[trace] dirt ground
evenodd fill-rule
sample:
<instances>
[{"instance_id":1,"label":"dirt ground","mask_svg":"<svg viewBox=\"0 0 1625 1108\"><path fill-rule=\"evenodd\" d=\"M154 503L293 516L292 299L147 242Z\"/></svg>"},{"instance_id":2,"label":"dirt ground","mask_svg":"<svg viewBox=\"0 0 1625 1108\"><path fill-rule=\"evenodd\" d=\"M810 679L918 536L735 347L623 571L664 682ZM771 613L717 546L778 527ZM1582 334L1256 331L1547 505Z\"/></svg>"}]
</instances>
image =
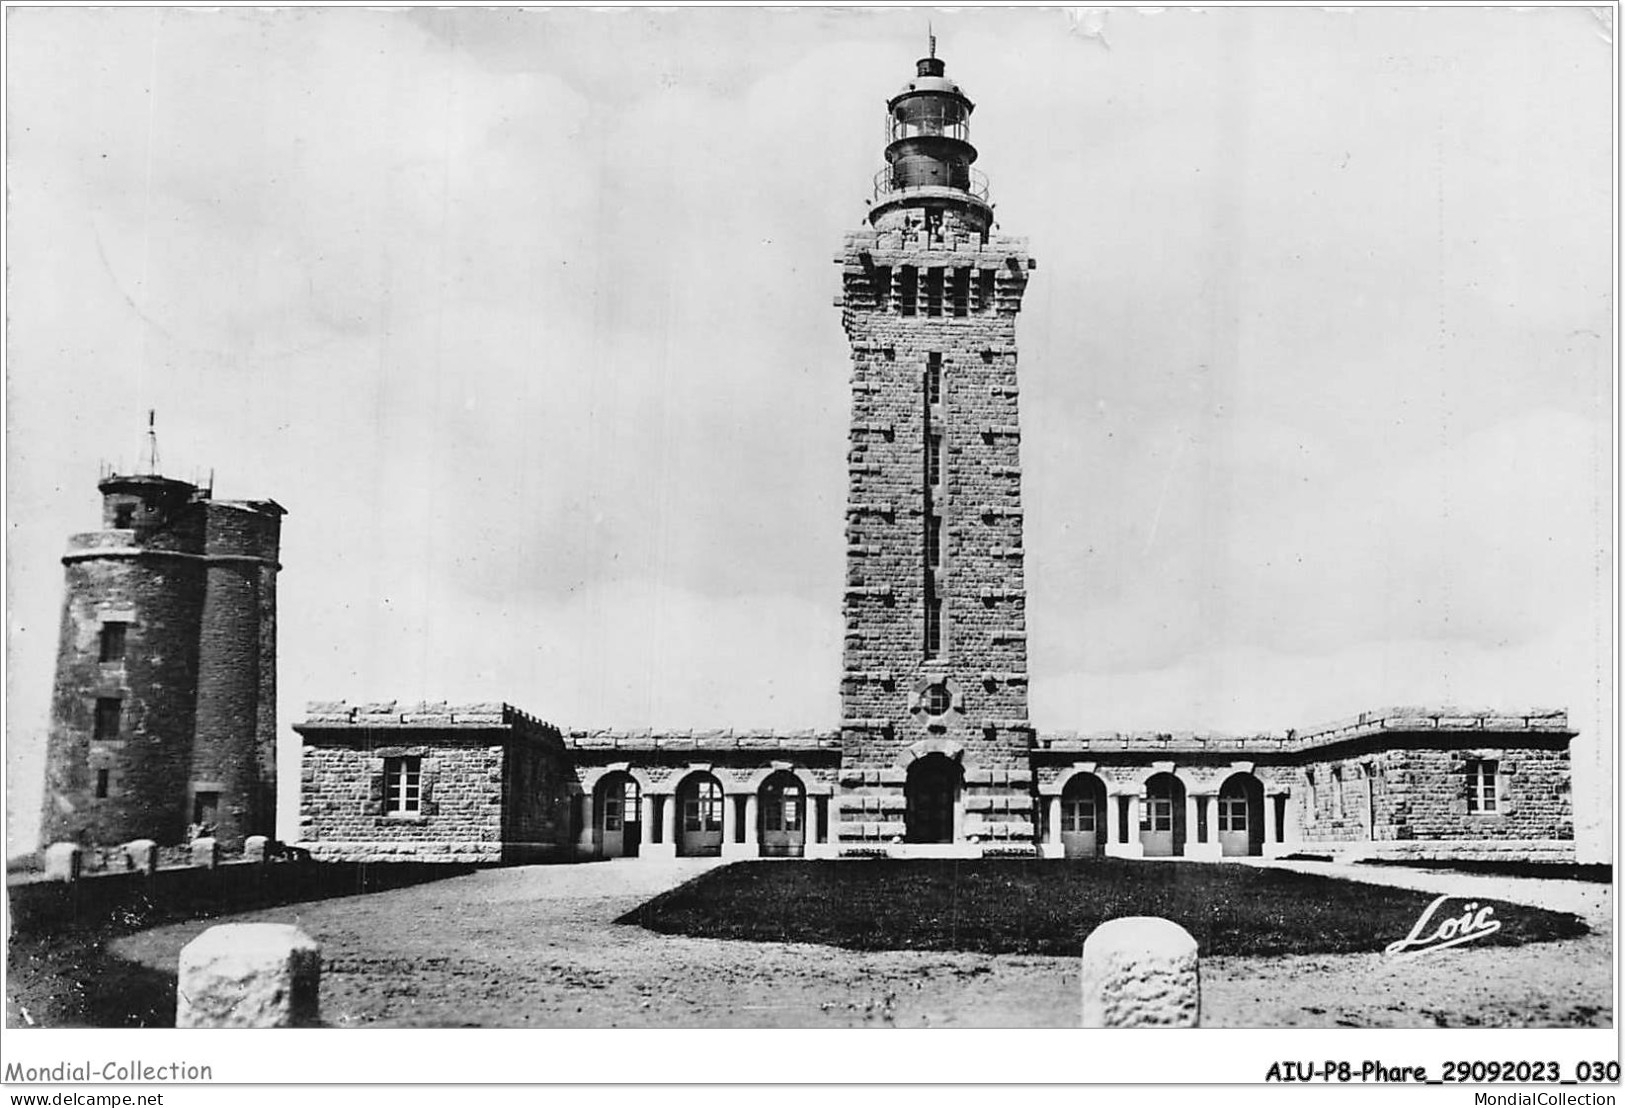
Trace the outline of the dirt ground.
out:
<instances>
[{"instance_id":1,"label":"dirt ground","mask_svg":"<svg viewBox=\"0 0 1625 1108\"><path fill-rule=\"evenodd\" d=\"M321 1011L331 1026L784 1027L1007 1027L1076 1026L1080 1009L1077 959L903 951L863 953L802 944L765 944L663 936L611 921L644 900L717 864L707 859L488 870L411 889L273 909L233 918L296 923L321 943L324 957ZM1272 958L1209 958L1202 963L1203 1021L1206 1026L1256 1027L1605 1026L1612 1024L1610 886L1388 870L1362 879L1579 912L1598 930L1581 939L1508 948L1460 946L1395 964L1377 954ZM180 947L219 919L167 926L114 940L110 953L172 975Z\"/></svg>"}]
</instances>

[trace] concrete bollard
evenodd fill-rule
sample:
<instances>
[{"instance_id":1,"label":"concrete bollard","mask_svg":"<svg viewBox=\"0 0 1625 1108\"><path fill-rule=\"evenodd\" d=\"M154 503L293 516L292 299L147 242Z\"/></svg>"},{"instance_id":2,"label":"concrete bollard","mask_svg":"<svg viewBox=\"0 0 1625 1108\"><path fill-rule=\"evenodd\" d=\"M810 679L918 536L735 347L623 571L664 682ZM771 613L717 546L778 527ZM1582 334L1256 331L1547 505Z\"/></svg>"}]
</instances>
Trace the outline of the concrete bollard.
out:
<instances>
[{"instance_id":1,"label":"concrete bollard","mask_svg":"<svg viewBox=\"0 0 1625 1108\"><path fill-rule=\"evenodd\" d=\"M158 867L158 846L152 839L137 839L126 844L124 848L127 867L148 875L154 874Z\"/></svg>"},{"instance_id":2,"label":"concrete bollard","mask_svg":"<svg viewBox=\"0 0 1625 1108\"><path fill-rule=\"evenodd\" d=\"M249 862L257 862L262 863L267 860L268 837L261 835L253 835L247 837L244 842L243 855L243 860Z\"/></svg>"},{"instance_id":3,"label":"concrete bollard","mask_svg":"<svg viewBox=\"0 0 1625 1108\"><path fill-rule=\"evenodd\" d=\"M1082 1025L1087 1028L1160 1027L1197 1027L1200 1019L1200 994L1197 942L1177 923L1158 917L1125 917L1105 922L1088 936L1082 949Z\"/></svg>"},{"instance_id":4,"label":"concrete bollard","mask_svg":"<svg viewBox=\"0 0 1625 1108\"><path fill-rule=\"evenodd\" d=\"M72 882L78 880L82 873L83 859L83 849L76 843L55 843L48 846L44 852L45 874L48 879Z\"/></svg>"},{"instance_id":5,"label":"concrete bollard","mask_svg":"<svg viewBox=\"0 0 1625 1108\"><path fill-rule=\"evenodd\" d=\"M259 1028L308 1027L318 1025L319 1009L320 948L316 942L294 925L260 923L215 925L181 949L178 965L176 1023L177 1028Z\"/></svg>"},{"instance_id":6,"label":"concrete bollard","mask_svg":"<svg viewBox=\"0 0 1625 1108\"><path fill-rule=\"evenodd\" d=\"M192 865L209 869L217 868L219 861L219 849L217 840L212 837L202 837L193 840L191 846L191 857Z\"/></svg>"}]
</instances>

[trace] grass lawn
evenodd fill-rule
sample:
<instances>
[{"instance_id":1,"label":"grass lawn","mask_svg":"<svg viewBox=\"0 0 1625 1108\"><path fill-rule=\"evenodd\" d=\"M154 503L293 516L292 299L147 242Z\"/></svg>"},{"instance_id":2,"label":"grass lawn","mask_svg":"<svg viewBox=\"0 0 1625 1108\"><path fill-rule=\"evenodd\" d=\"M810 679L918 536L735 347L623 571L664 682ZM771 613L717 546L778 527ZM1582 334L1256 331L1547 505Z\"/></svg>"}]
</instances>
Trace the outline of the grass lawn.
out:
<instances>
[{"instance_id":1,"label":"grass lawn","mask_svg":"<svg viewBox=\"0 0 1625 1108\"><path fill-rule=\"evenodd\" d=\"M746 940L815 943L860 950L916 949L1076 956L1088 934L1101 922L1122 916L1151 915L1176 920L1197 939L1202 956L1374 952L1407 935L1435 895L1290 871L1231 865L1113 859L1082 862L1014 859L765 862L740 863L713 870L648 902L617 920L669 934ZM1587 934L1588 928L1578 916L1492 901L1502 928L1474 945L1516 945Z\"/></svg>"}]
</instances>

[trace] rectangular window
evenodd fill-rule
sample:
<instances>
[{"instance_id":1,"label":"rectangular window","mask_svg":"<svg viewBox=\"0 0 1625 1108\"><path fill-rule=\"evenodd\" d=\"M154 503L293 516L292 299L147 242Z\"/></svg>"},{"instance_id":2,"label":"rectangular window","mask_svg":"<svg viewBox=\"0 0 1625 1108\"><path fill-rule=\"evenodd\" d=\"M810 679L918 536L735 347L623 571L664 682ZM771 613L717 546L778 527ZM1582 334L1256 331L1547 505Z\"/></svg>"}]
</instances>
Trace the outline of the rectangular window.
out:
<instances>
[{"instance_id":1,"label":"rectangular window","mask_svg":"<svg viewBox=\"0 0 1625 1108\"><path fill-rule=\"evenodd\" d=\"M942 650L942 600L935 596L927 596L925 604L925 652L928 658L938 657Z\"/></svg>"},{"instance_id":2,"label":"rectangular window","mask_svg":"<svg viewBox=\"0 0 1625 1108\"><path fill-rule=\"evenodd\" d=\"M926 484L933 488L940 486L942 477L942 436L938 434L932 434L927 436L925 444L925 472Z\"/></svg>"},{"instance_id":3,"label":"rectangular window","mask_svg":"<svg viewBox=\"0 0 1625 1108\"><path fill-rule=\"evenodd\" d=\"M415 814L420 811L421 783L421 757L394 757L385 759L385 804L384 809L387 814Z\"/></svg>"},{"instance_id":4,"label":"rectangular window","mask_svg":"<svg viewBox=\"0 0 1625 1108\"><path fill-rule=\"evenodd\" d=\"M1070 832L1093 833L1096 829L1096 812L1092 799L1081 799L1079 800L1063 800L1062 805L1062 832Z\"/></svg>"},{"instance_id":5,"label":"rectangular window","mask_svg":"<svg viewBox=\"0 0 1625 1108\"><path fill-rule=\"evenodd\" d=\"M926 544L926 562L928 567L936 568L942 566L942 545L941 541L942 521L940 516L933 515L927 517Z\"/></svg>"},{"instance_id":6,"label":"rectangular window","mask_svg":"<svg viewBox=\"0 0 1625 1108\"><path fill-rule=\"evenodd\" d=\"M927 403L933 405L940 404L942 399L942 355L936 351L928 354L926 378L926 393Z\"/></svg>"},{"instance_id":7,"label":"rectangular window","mask_svg":"<svg viewBox=\"0 0 1625 1108\"><path fill-rule=\"evenodd\" d=\"M719 790L714 796L703 796L684 799L684 830L688 832L719 832L723 829L724 811L724 799Z\"/></svg>"},{"instance_id":8,"label":"rectangular window","mask_svg":"<svg viewBox=\"0 0 1625 1108\"><path fill-rule=\"evenodd\" d=\"M1245 797L1221 797L1218 802L1218 831L1223 832L1244 832L1248 830L1247 803Z\"/></svg>"},{"instance_id":9,"label":"rectangular window","mask_svg":"<svg viewBox=\"0 0 1625 1108\"><path fill-rule=\"evenodd\" d=\"M218 791L201 791L194 794L193 821L204 833L212 834L218 816L219 796Z\"/></svg>"},{"instance_id":10,"label":"rectangular window","mask_svg":"<svg viewBox=\"0 0 1625 1108\"><path fill-rule=\"evenodd\" d=\"M101 768L96 771L95 798L100 799L105 799L109 796L110 771L106 768Z\"/></svg>"},{"instance_id":11,"label":"rectangular window","mask_svg":"<svg viewBox=\"0 0 1625 1108\"><path fill-rule=\"evenodd\" d=\"M113 529L128 529L133 526L134 504L123 503L115 506L113 525Z\"/></svg>"},{"instance_id":12,"label":"rectangular window","mask_svg":"<svg viewBox=\"0 0 1625 1108\"><path fill-rule=\"evenodd\" d=\"M926 311L929 316L941 316L943 312L944 270L939 267L931 267L926 270L925 287Z\"/></svg>"},{"instance_id":13,"label":"rectangular window","mask_svg":"<svg viewBox=\"0 0 1625 1108\"><path fill-rule=\"evenodd\" d=\"M916 266L905 266L901 268L898 284L898 305L900 313L905 316L912 316L916 314L918 292L917 287L918 279Z\"/></svg>"},{"instance_id":14,"label":"rectangular window","mask_svg":"<svg viewBox=\"0 0 1625 1108\"><path fill-rule=\"evenodd\" d=\"M970 268L960 267L952 270L952 310L954 316L961 317L968 315L970 292Z\"/></svg>"},{"instance_id":15,"label":"rectangular window","mask_svg":"<svg viewBox=\"0 0 1625 1108\"><path fill-rule=\"evenodd\" d=\"M100 698L96 700L94 722L94 740L99 741L117 741L121 734L121 719L122 701L117 698Z\"/></svg>"},{"instance_id":16,"label":"rectangular window","mask_svg":"<svg viewBox=\"0 0 1625 1108\"><path fill-rule=\"evenodd\" d=\"M991 269L980 269L978 273L978 306L980 311L990 311L994 308L995 296L995 272Z\"/></svg>"},{"instance_id":17,"label":"rectangular window","mask_svg":"<svg viewBox=\"0 0 1625 1108\"><path fill-rule=\"evenodd\" d=\"M1167 797L1152 797L1146 801L1146 813L1142 820L1142 829L1158 832L1172 831L1172 799Z\"/></svg>"},{"instance_id":18,"label":"rectangular window","mask_svg":"<svg viewBox=\"0 0 1625 1108\"><path fill-rule=\"evenodd\" d=\"M892 270L890 266L878 266L872 272L873 304L876 310L884 311L888 308L891 294Z\"/></svg>"},{"instance_id":19,"label":"rectangular window","mask_svg":"<svg viewBox=\"0 0 1625 1108\"><path fill-rule=\"evenodd\" d=\"M1493 760L1479 760L1468 763L1468 812L1473 813L1495 813L1498 809L1498 762Z\"/></svg>"},{"instance_id":20,"label":"rectangular window","mask_svg":"<svg viewBox=\"0 0 1625 1108\"><path fill-rule=\"evenodd\" d=\"M125 657L127 624L123 622L107 622L102 624L100 635L100 661L105 663L122 661Z\"/></svg>"}]
</instances>

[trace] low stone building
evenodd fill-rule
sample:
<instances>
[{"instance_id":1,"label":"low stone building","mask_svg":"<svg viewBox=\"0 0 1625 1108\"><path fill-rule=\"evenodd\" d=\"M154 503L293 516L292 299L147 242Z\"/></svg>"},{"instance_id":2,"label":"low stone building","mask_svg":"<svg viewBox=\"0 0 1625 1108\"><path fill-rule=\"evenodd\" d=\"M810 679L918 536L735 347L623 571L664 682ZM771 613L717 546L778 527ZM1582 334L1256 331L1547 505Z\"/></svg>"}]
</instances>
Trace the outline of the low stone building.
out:
<instances>
[{"instance_id":1,"label":"low stone building","mask_svg":"<svg viewBox=\"0 0 1625 1108\"><path fill-rule=\"evenodd\" d=\"M319 860L489 863L549 860L572 856L570 833L572 768L557 728L505 704L419 704L402 709L390 702L352 706L339 703L312 703L306 719L295 728L302 737L299 843Z\"/></svg>"},{"instance_id":2,"label":"low stone building","mask_svg":"<svg viewBox=\"0 0 1625 1108\"><path fill-rule=\"evenodd\" d=\"M1302 733L1242 737L1183 734L1041 735L1033 752L1038 793L1045 806L1043 849L1049 855L1181 856L1199 858L1304 852L1349 855L1572 858L1573 836L1566 713L1550 709L1514 714L1454 709L1391 708Z\"/></svg>"},{"instance_id":3,"label":"low stone building","mask_svg":"<svg viewBox=\"0 0 1625 1108\"><path fill-rule=\"evenodd\" d=\"M302 724L301 844L321 859L355 861L499 862L637 857L895 857L1007 855L1220 858L1303 853L1361 857L1573 860L1567 715L1551 709L1518 714L1395 707L1301 734L1232 736L1167 733L1036 734L1025 772L963 768L964 751L948 740L916 743L879 768L842 763L839 731L573 731L566 734L506 704L314 704ZM1000 800L973 788L950 788L942 814L926 810L938 797L936 782L911 775L909 766L932 756L959 767L965 783L1017 794Z\"/></svg>"},{"instance_id":4,"label":"low stone building","mask_svg":"<svg viewBox=\"0 0 1625 1108\"><path fill-rule=\"evenodd\" d=\"M1040 731L1030 721L1016 321L1037 264L1024 239L999 232L968 128L974 105L932 53L887 105L887 144L866 227L847 235L839 252L841 321L851 349L841 719L826 732L569 732L566 736L508 707L483 710L318 705L304 724L303 841L325 857L423 855L494 861L522 853L583 858L685 854L755 856L1245 856L1301 850L1564 857L1571 853L1573 830L1565 713L1387 709L1330 727L1281 735L1079 734Z\"/></svg>"}]
</instances>

